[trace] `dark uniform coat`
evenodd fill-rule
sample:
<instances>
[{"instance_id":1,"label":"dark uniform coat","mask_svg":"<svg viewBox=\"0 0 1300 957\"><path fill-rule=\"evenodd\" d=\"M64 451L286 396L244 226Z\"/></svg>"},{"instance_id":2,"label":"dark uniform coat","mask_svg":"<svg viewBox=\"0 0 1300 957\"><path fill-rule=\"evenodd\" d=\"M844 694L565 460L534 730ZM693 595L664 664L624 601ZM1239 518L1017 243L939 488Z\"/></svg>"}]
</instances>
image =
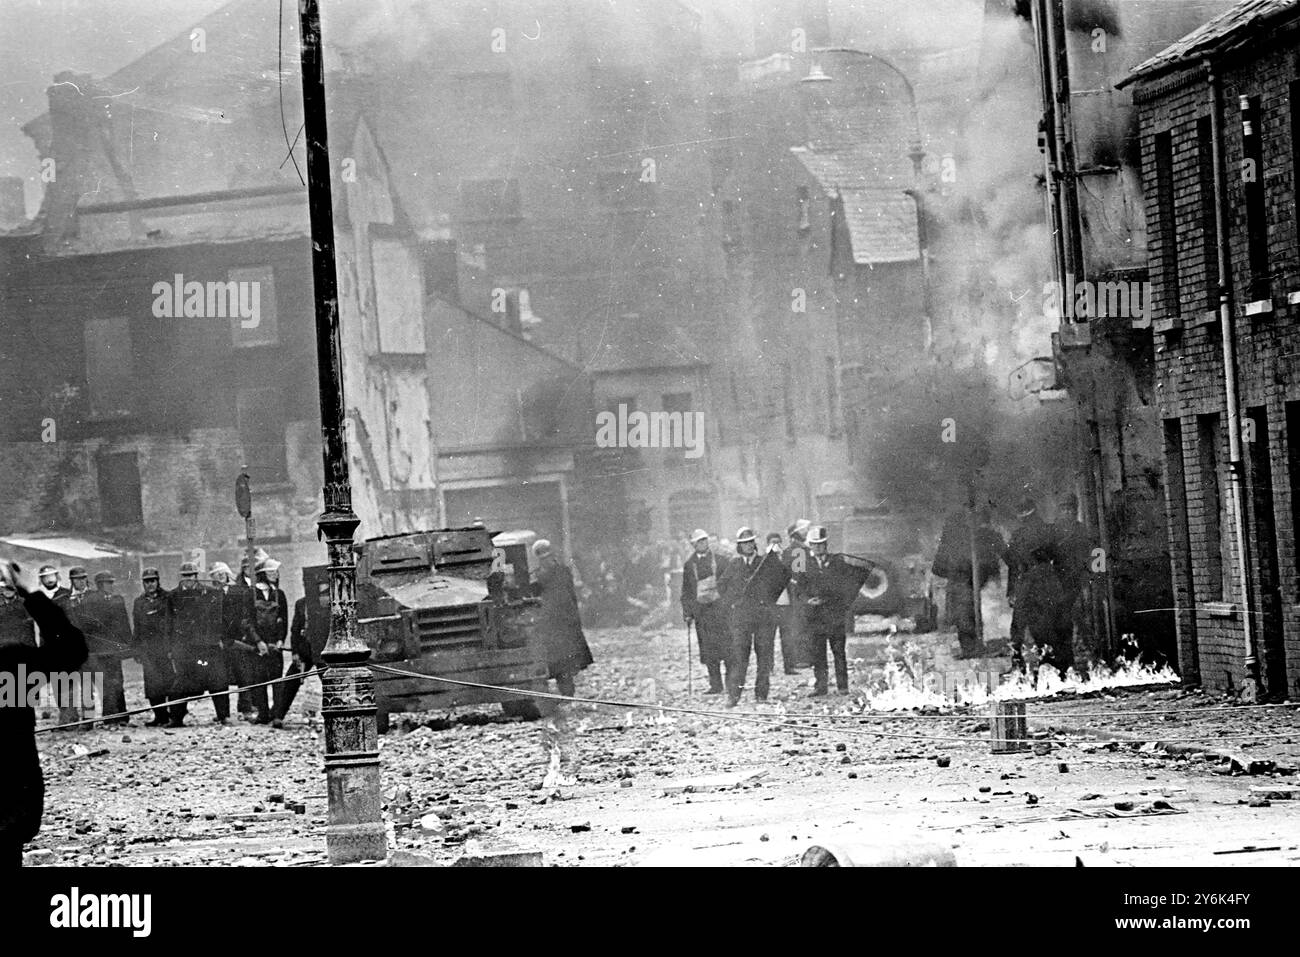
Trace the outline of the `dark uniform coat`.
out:
<instances>
[{"instance_id":1,"label":"dark uniform coat","mask_svg":"<svg viewBox=\"0 0 1300 957\"><path fill-rule=\"evenodd\" d=\"M22 598L16 594L10 599L0 595L0 649L10 646L36 647L35 632L32 620L28 614Z\"/></svg>"},{"instance_id":2,"label":"dark uniform coat","mask_svg":"<svg viewBox=\"0 0 1300 957\"><path fill-rule=\"evenodd\" d=\"M223 641L223 596L219 589L204 585L189 588L179 587L171 593L173 616L173 655L177 672L176 693L181 696L226 691L229 684Z\"/></svg>"},{"instance_id":3,"label":"dark uniform coat","mask_svg":"<svg viewBox=\"0 0 1300 957\"><path fill-rule=\"evenodd\" d=\"M871 567L849 562L841 554L826 554L821 563L809 549L803 572L795 571L792 577L792 590L802 610L803 620L810 635L845 635L849 613L858 592L869 576Z\"/></svg>"},{"instance_id":4,"label":"dark uniform coat","mask_svg":"<svg viewBox=\"0 0 1300 957\"><path fill-rule=\"evenodd\" d=\"M1063 667L1073 664L1071 604L1061 574L1061 555L1055 529L1033 514L1014 530L1005 555L1008 571L1007 595L1014 601L1011 642L1018 649L1028 633L1036 644L1053 646L1055 663Z\"/></svg>"},{"instance_id":5,"label":"dark uniform coat","mask_svg":"<svg viewBox=\"0 0 1300 957\"><path fill-rule=\"evenodd\" d=\"M175 672L171 658L173 639L173 619L170 595L160 588L152 596L143 593L134 600L133 611L135 654L142 665L146 697L152 702L165 699L171 692L175 681Z\"/></svg>"},{"instance_id":6,"label":"dark uniform coat","mask_svg":"<svg viewBox=\"0 0 1300 957\"><path fill-rule=\"evenodd\" d=\"M44 783L34 737L35 715L29 707L0 707L0 762L4 768L3 782L0 786L0 853L7 855L18 850L38 832L43 811ZM19 667L41 672L75 672L81 668L86 658L86 647L83 634L71 624L63 611L41 591L34 591L23 600L24 609L39 628L42 636L42 646L12 644L0 646L0 674L13 676L4 680L16 687ZM8 866L12 861L3 858L2 863Z\"/></svg>"},{"instance_id":7,"label":"dark uniform coat","mask_svg":"<svg viewBox=\"0 0 1300 957\"><path fill-rule=\"evenodd\" d=\"M722 598L710 603L698 601L700 581L712 578L715 587L727 563L711 549L702 555L694 552L684 563L682 580L681 603L685 617L693 619L695 623L701 662L707 665L721 662L727 658L730 650L730 636L726 611Z\"/></svg>"},{"instance_id":8,"label":"dark uniform coat","mask_svg":"<svg viewBox=\"0 0 1300 957\"><path fill-rule=\"evenodd\" d=\"M538 627L545 643L550 677L570 676L592 664L593 659L583 631L572 573L567 565L552 558L543 560L533 582L533 591L542 601L538 622Z\"/></svg>"},{"instance_id":9,"label":"dark uniform coat","mask_svg":"<svg viewBox=\"0 0 1300 957\"><path fill-rule=\"evenodd\" d=\"M330 612L328 607L323 609L316 605L309 607L308 598L304 596L296 601L290 630L290 650L298 655L304 665L308 667L323 663L322 654L328 640L330 620Z\"/></svg>"}]
</instances>

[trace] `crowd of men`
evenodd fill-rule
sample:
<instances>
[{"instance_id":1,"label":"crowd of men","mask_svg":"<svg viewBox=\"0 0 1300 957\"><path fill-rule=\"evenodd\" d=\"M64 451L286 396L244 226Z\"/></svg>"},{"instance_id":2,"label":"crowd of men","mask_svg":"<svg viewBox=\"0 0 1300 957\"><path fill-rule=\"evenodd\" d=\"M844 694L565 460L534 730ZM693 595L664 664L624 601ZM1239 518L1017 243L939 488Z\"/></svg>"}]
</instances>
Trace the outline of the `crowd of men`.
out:
<instances>
[{"instance_id":1,"label":"crowd of men","mask_svg":"<svg viewBox=\"0 0 1300 957\"><path fill-rule=\"evenodd\" d=\"M788 545L777 531L768 534L761 550L753 528L742 527L735 538L736 556L724 556L712 545L708 531L699 528L690 536L693 552L684 563L681 590L682 617L698 636L699 655L709 674L708 694L726 694L729 708L739 704L751 656L757 660L753 692L756 702L768 699L778 630L784 671L790 675L811 664L814 674L813 697L829 694L828 648L833 659L837 689L842 695L850 690L845 646L854 598L870 573L870 563L852 556L828 553L828 529L801 519L787 528Z\"/></svg>"},{"instance_id":2,"label":"crowd of men","mask_svg":"<svg viewBox=\"0 0 1300 957\"><path fill-rule=\"evenodd\" d=\"M238 687L237 712L254 723L281 727L307 672L319 661L329 633L329 586L323 582L318 595L298 600L290 617L286 595L279 587L279 563L259 548L251 562L245 557L237 575L223 562L212 563L203 579L197 565L187 561L179 567L179 585L171 592L162 588L157 567L142 569L142 593L134 599L130 615L124 597L116 594L113 573L101 570L91 581L86 567L70 567L66 586L53 566L45 565L38 572L40 590L64 611L69 621L84 634L89 655L82 671L102 677L101 723L127 724L122 662L133 657L142 667L146 697L154 713L147 726L183 727L189 704L178 699L209 696L220 724L230 722L230 686ZM0 643L33 644L32 621L16 596L0 590ZM78 705L61 707L59 725L89 726ZM284 651L292 657L286 669Z\"/></svg>"},{"instance_id":3,"label":"crowd of men","mask_svg":"<svg viewBox=\"0 0 1300 957\"><path fill-rule=\"evenodd\" d=\"M1077 498L1069 493L1057 502L1057 522L1045 522L1034 499L1027 497L1017 507L1018 522L1007 541L991 526L988 508L975 509L972 526L971 510L957 510L946 519L931 571L947 581L947 606L950 622L956 627L962 657L982 657L987 651L976 630L974 565L978 561L978 583L980 588L1000 577L1000 563L1007 565L1006 594L1013 611L1010 640L1014 667L1022 671L1026 666L1026 649L1032 649L1042 663L1053 665L1063 673L1075 665L1074 636L1086 633L1089 623L1083 607L1093 554L1084 525L1077 521Z\"/></svg>"}]
</instances>

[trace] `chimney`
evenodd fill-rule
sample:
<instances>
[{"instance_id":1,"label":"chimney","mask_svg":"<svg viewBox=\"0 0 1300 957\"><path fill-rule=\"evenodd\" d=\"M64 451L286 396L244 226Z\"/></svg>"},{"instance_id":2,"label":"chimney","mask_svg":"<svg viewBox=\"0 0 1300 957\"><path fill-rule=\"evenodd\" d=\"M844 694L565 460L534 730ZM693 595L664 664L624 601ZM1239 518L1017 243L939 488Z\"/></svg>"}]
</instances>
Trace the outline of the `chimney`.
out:
<instances>
[{"instance_id":1,"label":"chimney","mask_svg":"<svg viewBox=\"0 0 1300 957\"><path fill-rule=\"evenodd\" d=\"M0 178L0 229L12 229L27 222L23 180L19 177L6 176Z\"/></svg>"}]
</instances>

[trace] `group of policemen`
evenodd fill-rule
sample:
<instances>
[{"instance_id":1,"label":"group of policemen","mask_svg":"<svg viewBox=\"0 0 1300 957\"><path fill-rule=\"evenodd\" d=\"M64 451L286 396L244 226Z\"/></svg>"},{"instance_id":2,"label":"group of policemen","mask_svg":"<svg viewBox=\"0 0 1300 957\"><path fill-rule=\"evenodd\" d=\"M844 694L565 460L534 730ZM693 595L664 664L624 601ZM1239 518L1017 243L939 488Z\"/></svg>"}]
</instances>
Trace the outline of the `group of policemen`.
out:
<instances>
[{"instance_id":1,"label":"group of policemen","mask_svg":"<svg viewBox=\"0 0 1300 957\"><path fill-rule=\"evenodd\" d=\"M756 658L755 701L768 699L778 629L785 673L792 674L811 663L815 677L813 697L829 694L827 648L833 657L837 689L842 694L850 690L845 646L854 598L869 575L870 563L852 556L829 553L827 529L802 518L787 528L788 545L777 531L768 534L761 551L753 528L743 526L736 535L736 556L723 556L713 547L708 531L699 528L690 536L693 552L683 566L681 604L686 625L696 628L700 659L709 673L708 694L727 694L728 707L739 703L751 655Z\"/></svg>"},{"instance_id":2,"label":"group of policemen","mask_svg":"<svg viewBox=\"0 0 1300 957\"><path fill-rule=\"evenodd\" d=\"M319 662L329 633L329 583L321 583L318 595L298 599L290 621L287 598L279 586L279 563L259 549L251 562L245 557L237 576L223 561L212 564L203 580L195 562L181 564L177 589L163 590L157 567L142 569L142 590L128 615L125 598L114 593L115 577L108 571L96 573L92 590L86 567L71 567L65 587L53 565L39 569L40 587L85 635L89 656L82 671L102 676L102 724L127 724L122 661L134 657L142 666L146 696L155 713L146 726L183 727L188 705L176 699L209 695L219 724L230 720L230 686L263 685L238 692L237 711L251 721L281 727L306 672ZM16 595L0 591L0 638L31 643L33 625ZM79 707L61 708L60 725L83 721ZM284 650L291 652L291 663L285 668ZM264 683L287 677L272 686L272 695Z\"/></svg>"},{"instance_id":3,"label":"group of policemen","mask_svg":"<svg viewBox=\"0 0 1300 957\"><path fill-rule=\"evenodd\" d=\"M1013 610L1010 641L1014 669L1026 670L1026 649L1032 649L1042 663L1054 666L1063 673L1075 666L1075 632L1086 638L1088 623L1083 604L1094 554L1085 526L1077 520L1078 500L1072 493L1057 500L1057 520L1050 524L1042 518L1035 498L1027 497L1017 506L1017 522L1007 542L991 525L987 507L974 510L973 522L968 510L955 511L946 521L932 567L933 574L947 579L948 616L955 624L963 657L983 657L987 651L976 630L973 564L978 561L978 581L980 589L1000 576L1000 562L1007 567L1006 593Z\"/></svg>"}]
</instances>

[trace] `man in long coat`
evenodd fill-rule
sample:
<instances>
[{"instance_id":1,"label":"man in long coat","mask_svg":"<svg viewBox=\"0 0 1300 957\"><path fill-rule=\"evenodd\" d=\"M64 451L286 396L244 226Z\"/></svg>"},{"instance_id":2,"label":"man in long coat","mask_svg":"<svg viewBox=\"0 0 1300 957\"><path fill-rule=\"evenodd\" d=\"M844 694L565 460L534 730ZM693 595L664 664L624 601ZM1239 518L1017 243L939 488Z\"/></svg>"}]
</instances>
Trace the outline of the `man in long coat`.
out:
<instances>
[{"instance_id":1,"label":"man in long coat","mask_svg":"<svg viewBox=\"0 0 1300 957\"><path fill-rule=\"evenodd\" d=\"M160 586L159 570L155 567L146 567L142 573L143 593L133 601L133 617L135 654L143 669L145 695L154 710L154 718L147 723L146 727L159 727L168 724L170 719L169 709L166 703L176 682L176 674L172 659L173 619L170 597Z\"/></svg>"},{"instance_id":2,"label":"man in long coat","mask_svg":"<svg viewBox=\"0 0 1300 957\"><path fill-rule=\"evenodd\" d=\"M531 588L535 596L542 598L538 626L546 647L549 675L556 679L558 693L571 697L575 694L574 675L594 662L583 631L572 573L568 566L556 557L549 540L539 539L532 546L533 554L538 560L538 568Z\"/></svg>"},{"instance_id":3,"label":"man in long coat","mask_svg":"<svg viewBox=\"0 0 1300 957\"><path fill-rule=\"evenodd\" d=\"M1008 567L1007 596L1013 607L1011 642L1014 660L1019 664L1023 663L1023 645L1027 639L1039 648L1043 662L1053 664L1063 673L1074 664L1072 624L1069 612L1070 601L1061 576L1061 559L1056 531L1041 519L1033 499L1026 499L1019 508L1020 523L1013 532L1005 554L1005 560Z\"/></svg>"},{"instance_id":4,"label":"man in long coat","mask_svg":"<svg viewBox=\"0 0 1300 957\"><path fill-rule=\"evenodd\" d=\"M222 595L219 589L199 582L197 565L187 561L181 565L180 583L171 596L174 619L174 636L173 651L177 673L176 694L181 697L206 693L211 695L218 723L225 725L229 718L229 679L223 642ZM188 708L187 704L173 705L170 714L170 727L182 727Z\"/></svg>"},{"instance_id":5,"label":"man in long coat","mask_svg":"<svg viewBox=\"0 0 1300 957\"><path fill-rule=\"evenodd\" d=\"M122 661L132 655L132 632L124 598L114 593L115 579L111 572L101 571L94 576L95 591L90 594L84 606L99 623L94 641L88 640L89 655L86 670L103 675L103 699L101 703L103 715L121 715L126 709ZM122 716L103 723L116 725L129 724L129 717Z\"/></svg>"},{"instance_id":6,"label":"man in long coat","mask_svg":"<svg viewBox=\"0 0 1300 957\"><path fill-rule=\"evenodd\" d=\"M814 697L828 694L828 667L826 654L828 646L833 658L838 692L846 694L849 690L846 650L847 629L853 602L859 590L870 574L871 565L860 559L828 552L828 531L825 526L811 526L806 539L808 550L806 556L792 565L791 589L801 608L807 633L814 672Z\"/></svg>"},{"instance_id":7,"label":"man in long coat","mask_svg":"<svg viewBox=\"0 0 1300 957\"><path fill-rule=\"evenodd\" d=\"M0 763L6 771L0 789L0 867L22 866L22 845L31 840L39 832L44 802L44 782L34 737L35 715L33 709L25 707L0 707ZM20 669L30 672L69 674L79 670L87 657L87 649L81 632L70 624L64 611L45 594L34 579L18 571L18 567L6 561L0 569L0 592L17 594L25 610L40 631L42 644L13 642L0 645L0 679L17 688Z\"/></svg>"},{"instance_id":8,"label":"man in long coat","mask_svg":"<svg viewBox=\"0 0 1300 957\"><path fill-rule=\"evenodd\" d=\"M986 510L981 509L976 516L977 523L972 537L969 509L961 509L951 513L945 521L931 570L934 575L947 580L945 603L949 624L956 628L962 658L982 657L985 653L984 641L976 634L975 597L972 582L972 549L978 557L980 589L999 576L1001 558L1006 547L1000 534L988 524Z\"/></svg>"},{"instance_id":9,"label":"man in long coat","mask_svg":"<svg viewBox=\"0 0 1300 957\"><path fill-rule=\"evenodd\" d=\"M723 666L729 667L730 638L726 613L718 588L719 577L726 563L710 546L708 532L698 528L690 537L694 552L684 563L682 579L681 603L684 620L688 627L693 623L695 627L701 663L707 667L709 678L708 694L723 694Z\"/></svg>"},{"instance_id":10,"label":"man in long coat","mask_svg":"<svg viewBox=\"0 0 1300 957\"><path fill-rule=\"evenodd\" d=\"M746 527L739 529L736 539L738 554L727 563L720 585L723 602L729 608L732 651L727 687L729 708L738 703L744 685L751 649L756 658L754 696L756 701L766 701L770 688L770 677L774 662L774 646L777 623L777 601L790 579L789 570L781 563L779 551L768 548L759 554L754 529Z\"/></svg>"}]
</instances>

